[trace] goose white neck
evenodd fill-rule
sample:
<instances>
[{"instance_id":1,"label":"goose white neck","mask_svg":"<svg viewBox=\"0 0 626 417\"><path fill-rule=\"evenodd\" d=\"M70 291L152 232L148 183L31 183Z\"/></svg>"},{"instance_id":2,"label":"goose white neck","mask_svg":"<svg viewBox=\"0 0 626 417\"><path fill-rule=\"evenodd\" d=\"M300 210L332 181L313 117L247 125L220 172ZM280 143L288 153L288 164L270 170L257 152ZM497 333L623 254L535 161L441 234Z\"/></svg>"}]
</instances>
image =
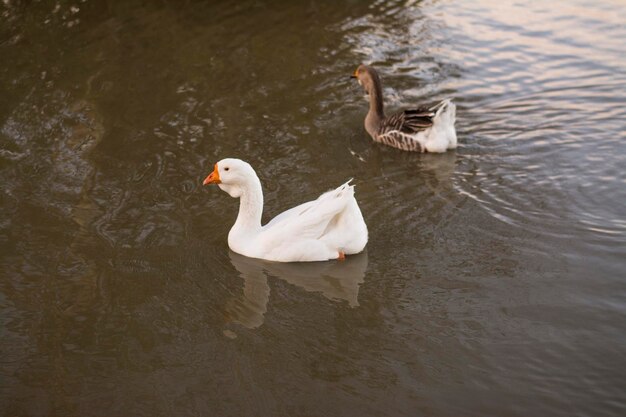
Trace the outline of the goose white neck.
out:
<instances>
[{"instance_id":1,"label":"goose white neck","mask_svg":"<svg viewBox=\"0 0 626 417\"><path fill-rule=\"evenodd\" d=\"M260 231L263 207L263 194L261 184L257 176L239 185L239 191L240 205L237 219L230 233L254 233Z\"/></svg>"}]
</instances>

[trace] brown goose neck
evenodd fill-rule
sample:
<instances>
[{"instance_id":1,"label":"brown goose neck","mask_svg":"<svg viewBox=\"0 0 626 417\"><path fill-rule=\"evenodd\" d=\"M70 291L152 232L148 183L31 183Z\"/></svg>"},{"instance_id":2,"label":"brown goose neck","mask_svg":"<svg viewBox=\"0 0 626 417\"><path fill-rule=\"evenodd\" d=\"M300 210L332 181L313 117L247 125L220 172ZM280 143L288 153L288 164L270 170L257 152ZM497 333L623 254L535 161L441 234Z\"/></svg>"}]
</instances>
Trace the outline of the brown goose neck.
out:
<instances>
[{"instance_id":1,"label":"brown goose neck","mask_svg":"<svg viewBox=\"0 0 626 417\"><path fill-rule=\"evenodd\" d=\"M382 87L380 79L376 73L371 73L372 84L369 92L370 100L370 113L375 114L378 118L383 119L384 117L384 106L382 92Z\"/></svg>"}]
</instances>

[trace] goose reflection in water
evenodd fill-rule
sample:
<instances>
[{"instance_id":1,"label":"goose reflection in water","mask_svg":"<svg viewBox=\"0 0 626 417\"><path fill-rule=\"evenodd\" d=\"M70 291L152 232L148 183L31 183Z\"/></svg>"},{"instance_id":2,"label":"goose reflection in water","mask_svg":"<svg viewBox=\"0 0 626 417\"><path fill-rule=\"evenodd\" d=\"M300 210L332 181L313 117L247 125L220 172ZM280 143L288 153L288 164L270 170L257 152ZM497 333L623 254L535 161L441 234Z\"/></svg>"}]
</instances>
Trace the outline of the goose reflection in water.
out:
<instances>
[{"instance_id":1,"label":"goose reflection in water","mask_svg":"<svg viewBox=\"0 0 626 417\"><path fill-rule=\"evenodd\" d=\"M300 287L310 292L318 292L330 300L346 300L351 307L358 306L358 293L360 284L363 283L368 263L367 252L350 256L344 261L298 263L279 263L250 258L235 253L230 250L229 255L232 264L237 270L244 281L243 296L231 300L226 307L226 314L228 321L238 323L248 328L256 328L263 324L270 293L267 277L270 276L282 279L293 285Z\"/></svg>"}]
</instances>

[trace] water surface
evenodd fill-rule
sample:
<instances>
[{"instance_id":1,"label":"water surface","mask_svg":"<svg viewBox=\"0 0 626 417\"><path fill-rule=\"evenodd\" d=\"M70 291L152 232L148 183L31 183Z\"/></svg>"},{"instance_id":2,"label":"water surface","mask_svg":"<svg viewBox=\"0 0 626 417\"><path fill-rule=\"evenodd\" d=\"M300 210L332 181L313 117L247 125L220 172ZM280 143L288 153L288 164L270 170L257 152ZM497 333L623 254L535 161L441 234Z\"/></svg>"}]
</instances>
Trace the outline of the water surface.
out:
<instances>
[{"instance_id":1,"label":"water surface","mask_svg":"<svg viewBox=\"0 0 626 417\"><path fill-rule=\"evenodd\" d=\"M7 0L0 7L0 169L2 211L0 217L0 408L2 415L59 416L163 415L434 416L466 415L619 416L626 414L626 273L626 8L623 2L578 0L523 4L509 1L333 2L242 1L238 2L43 1L31 4ZM237 202L218 190L200 186L214 162L225 157L241 157L255 166L265 189L265 219L355 177L358 199L371 234L366 253L340 263L279 265L244 258L229 251L225 239L236 215ZM347 77L363 61L380 69L388 110L451 96L457 103L459 150L442 155L410 154L373 144L361 126L368 105L361 89Z\"/></svg>"}]
</instances>

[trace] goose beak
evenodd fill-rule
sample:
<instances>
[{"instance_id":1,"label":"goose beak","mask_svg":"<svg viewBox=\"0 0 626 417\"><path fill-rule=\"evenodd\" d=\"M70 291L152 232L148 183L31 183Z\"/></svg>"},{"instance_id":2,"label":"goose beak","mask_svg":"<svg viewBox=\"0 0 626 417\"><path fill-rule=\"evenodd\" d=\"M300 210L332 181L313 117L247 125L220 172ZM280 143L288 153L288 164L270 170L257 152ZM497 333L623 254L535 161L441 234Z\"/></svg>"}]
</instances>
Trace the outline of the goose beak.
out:
<instances>
[{"instance_id":1,"label":"goose beak","mask_svg":"<svg viewBox=\"0 0 626 417\"><path fill-rule=\"evenodd\" d=\"M212 184L220 184L221 182L219 175L217 162L214 167L214 171L210 173L203 182L203 185Z\"/></svg>"},{"instance_id":2,"label":"goose beak","mask_svg":"<svg viewBox=\"0 0 626 417\"><path fill-rule=\"evenodd\" d=\"M357 79L358 77L357 70L355 70L353 74L350 75L350 78L353 79Z\"/></svg>"}]
</instances>

